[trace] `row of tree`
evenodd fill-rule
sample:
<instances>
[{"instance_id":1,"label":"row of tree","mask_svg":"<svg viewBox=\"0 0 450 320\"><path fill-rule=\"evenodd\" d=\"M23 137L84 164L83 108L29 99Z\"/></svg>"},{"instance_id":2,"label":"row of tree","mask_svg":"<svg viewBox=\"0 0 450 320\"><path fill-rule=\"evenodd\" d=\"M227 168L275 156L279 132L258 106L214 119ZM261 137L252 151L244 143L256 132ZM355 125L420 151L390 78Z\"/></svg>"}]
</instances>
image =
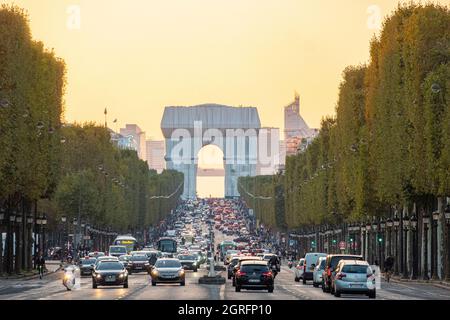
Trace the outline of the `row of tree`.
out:
<instances>
[{"instance_id":1,"label":"row of tree","mask_svg":"<svg viewBox=\"0 0 450 320\"><path fill-rule=\"evenodd\" d=\"M285 208L284 207L285 202L284 195L284 177L281 175L275 175L273 176L269 176L239 177L238 184L238 191L247 206L253 209L258 220L267 226L274 227L286 228L286 225L284 217Z\"/></svg>"},{"instance_id":2,"label":"row of tree","mask_svg":"<svg viewBox=\"0 0 450 320\"><path fill-rule=\"evenodd\" d=\"M135 151L119 149L111 140L111 132L106 128L91 123L68 125L63 123L65 78L65 63L52 52L45 49L42 43L32 40L27 14L21 9L13 5L1 5L0 10L0 212L3 219L0 223L0 244L4 241L2 233L6 232L6 252L1 252L4 247L0 245L0 274L4 265L7 272L18 271L31 268L32 243L38 240L31 235L40 230L36 224L45 212L49 227L55 230L64 214L71 223L73 219L84 221L100 229L121 232L141 230L162 220L176 205L183 189L183 174L165 170L161 175L149 169L147 163L139 159Z\"/></svg>"},{"instance_id":3,"label":"row of tree","mask_svg":"<svg viewBox=\"0 0 450 320\"><path fill-rule=\"evenodd\" d=\"M389 214L391 210L417 214L438 209L442 211L443 201L450 193L450 60L450 13L447 7L431 4L423 5L410 4L398 6L396 12L386 19L380 36L372 39L369 64L348 68L344 71L334 118L327 118L322 121L320 135L304 152L286 160L286 220L290 227L358 221Z\"/></svg>"}]
</instances>

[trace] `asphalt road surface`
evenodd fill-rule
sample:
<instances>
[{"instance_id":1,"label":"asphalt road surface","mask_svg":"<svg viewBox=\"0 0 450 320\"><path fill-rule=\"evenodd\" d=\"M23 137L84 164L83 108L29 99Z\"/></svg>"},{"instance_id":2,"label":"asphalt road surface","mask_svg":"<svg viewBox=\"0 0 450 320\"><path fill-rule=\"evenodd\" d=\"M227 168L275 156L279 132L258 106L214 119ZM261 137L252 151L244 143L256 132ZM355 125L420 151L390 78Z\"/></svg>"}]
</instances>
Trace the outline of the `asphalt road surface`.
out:
<instances>
[{"instance_id":1,"label":"asphalt road surface","mask_svg":"<svg viewBox=\"0 0 450 320\"><path fill-rule=\"evenodd\" d=\"M293 270L284 265L275 280L275 289L272 294L265 291L255 291L243 290L239 293L235 292L230 280L227 280L225 285L204 285L198 283L198 278L208 273L205 264L198 272L186 271L186 285L183 287L178 284L159 284L155 287L151 285L150 276L146 273L134 273L129 276L129 288L117 287L101 287L93 290L90 276L81 278L81 285L79 289L68 291L62 284L63 270L49 275L42 279L20 280L0 280L0 299L5 300L110 300L130 299L147 300L237 300L243 299L254 300L349 300L369 299L363 295L343 295L339 299L330 294L322 292L321 288L314 288L310 282L306 285L294 281L294 274ZM426 284L408 283L392 283L381 282L381 289L377 289L377 299L386 300L407 300L416 299L450 300L450 290ZM222 241L225 237L216 232L216 243ZM226 272L222 272L222 276L226 277Z\"/></svg>"}]
</instances>

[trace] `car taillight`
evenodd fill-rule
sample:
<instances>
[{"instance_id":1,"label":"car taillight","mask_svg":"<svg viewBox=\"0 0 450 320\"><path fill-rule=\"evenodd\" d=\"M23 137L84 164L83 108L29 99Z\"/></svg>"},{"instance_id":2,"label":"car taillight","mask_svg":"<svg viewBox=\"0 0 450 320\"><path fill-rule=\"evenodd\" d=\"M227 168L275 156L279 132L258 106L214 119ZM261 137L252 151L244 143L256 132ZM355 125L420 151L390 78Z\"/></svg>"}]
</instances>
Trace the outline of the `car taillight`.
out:
<instances>
[{"instance_id":1,"label":"car taillight","mask_svg":"<svg viewBox=\"0 0 450 320\"><path fill-rule=\"evenodd\" d=\"M263 272L263 276L266 277L272 277L272 272L270 271L266 271L268 272Z\"/></svg>"},{"instance_id":2,"label":"car taillight","mask_svg":"<svg viewBox=\"0 0 450 320\"><path fill-rule=\"evenodd\" d=\"M327 270L327 274L330 278L331 276L331 270L329 267Z\"/></svg>"},{"instance_id":3,"label":"car taillight","mask_svg":"<svg viewBox=\"0 0 450 320\"><path fill-rule=\"evenodd\" d=\"M246 275L246 273L241 271L238 271L237 274L238 277Z\"/></svg>"}]
</instances>

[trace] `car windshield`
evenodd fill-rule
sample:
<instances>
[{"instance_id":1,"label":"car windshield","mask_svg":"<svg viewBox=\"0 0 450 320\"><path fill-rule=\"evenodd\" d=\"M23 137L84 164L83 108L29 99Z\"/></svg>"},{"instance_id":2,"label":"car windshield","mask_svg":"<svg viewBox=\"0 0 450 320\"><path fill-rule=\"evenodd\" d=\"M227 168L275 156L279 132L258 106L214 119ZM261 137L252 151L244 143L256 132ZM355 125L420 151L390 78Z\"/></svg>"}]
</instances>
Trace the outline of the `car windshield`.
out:
<instances>
[{"instance_id":1,"label":"car windshield","mask_svg":"<svg viewBox=\"0 0 450 320\"><path fill-rule=\"evenodd\" d=\"M121 263L117 262L108 261L106 262L102 262L98 265L97 270L121 270L123 269L123 265Z\"/></svg>"},{"instance_id":2,"label":"car windshield","mask_svg":"<svg viewBox=\"0 0 450 320\"><path fill-rule=\"evenodd\" d=\"M125 256L120 256L119 259L121 261L128 261L130 258L131 257Z\"/></svg>"},{"instance_id":3,"label":"car windshield","mask_svg":"<svg viewBox=\"0 0 450 320\"><path fill-rule=\"evenodd\" d=\"M121 247L115 246L117 247L110 247L110 253L122 253L127 251L125 247Z\"/></svg>"},{"instance_id":4,"label":"car windshield","mask_svg":"<svg viewBox=\"0 0 450 320\"><path fill-rule=\"evenodd\" d=\"M331 261L331 268L333 268L334 269L341 260L361 260L360 258L351 256L335 256L337 257L333 257Z\"/></svg>"},{"instance_id":5,"label":"car windshield","mask_svg":"<svg viewBox=\"0 0 450 320\"><path fill-rule=\"evenodd\" d=\"M86 260L82 260L81 263L83 265L88 265L95 264L96 260L97 259L84 259Z\"/></svg>"},{"instance_id":6,"label":"car windshield","mask_svg":"<svg viewBox=\"0 0 450 320\"><path fill-rule=\"evenodd\" d=\"M319 266L320 269L324 269L326 260L322 260L320 264L320 268Z\"/></svg>"},{"instance_id":7,"label":"car windshield","mask_svg":"<svg viewBox=\"0 0 450 320\"><path fill-rule=\"evenodd\" d=\"M155 265L155 267L160 268L180 268L181 266L180 262L176 260L158 260Z\"/></svg>"},{"instance_id":8,"label":"car windshield","mask_svg":"<svg viewBox=\"0 0 450 320\"><path fill-rule=\"evenodd\" d=\"M145 255L135 255L131 257L130 260L133 261L139 261L148 260L148 257Z\"/></svg>"},{"instance_id":9,"label":"car windshield","mask_svg":"<svg viewBox=\"0 0 450 320\"><path fill-rule=\"evenodd\" d=\"M368 271L368 266L362 265L346 265L342 268L342 272L347 273L351 273L366 274Z\"/></svg>"},{"instance_id":10,"label":"car windshield","mask_svg":"<svg viewBox=\"0 0 450 320\"><path fill-rule=\"evenodd\" d=\"M196 259L194 255L180 255L179 258L181 260L194 260Z\"/></svg>"},{"instance_id":11,"label":"car windshield","mask_svg":"<svg viewBox=\"0 0 450 320\"><path fill-rule=\"evenodd\" d=\"M250 273L260 273L269 271L268 267L263 265L245 265L241 267L241 271L243 272Z\"/></svg>"}]
</instances>

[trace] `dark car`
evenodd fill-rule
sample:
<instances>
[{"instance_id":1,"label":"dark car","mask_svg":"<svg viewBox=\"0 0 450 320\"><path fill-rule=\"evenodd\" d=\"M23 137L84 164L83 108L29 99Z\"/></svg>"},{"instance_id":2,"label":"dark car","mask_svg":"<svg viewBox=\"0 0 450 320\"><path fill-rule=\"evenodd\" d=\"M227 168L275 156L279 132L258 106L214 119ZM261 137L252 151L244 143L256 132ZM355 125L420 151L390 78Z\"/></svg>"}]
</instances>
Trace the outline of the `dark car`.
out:
<instances>
[{"instance_id":1,"label":"dark car","mask_svg":"<svg viewBox=\"0 0 450 320\"><path fill-rule=\"evenodd\" d=\"M179 259L181 264L185 270L192 270L195 272L197 272L198 268L198 263L196 255L182 254L178 256L178 260Z\"/></svg>"},{"instance_id":2,"label":"dark car","mask_svg":"<svg viewBox=\"0 0 450 320\"><path fill-rule=\"evenodd\" d=\"M81 260L80 261L79 269L80 267L80 273L83 277L83 275L91 275L94 269L94 266L96 262L96 260L95 258L87 257Z\"/></svg>"},{"instance_id":3,"label":"dark car","mask_svg":"<svg viewBox=\"0 0 450 320\"><path fill-rule=\"evenodd\" d=\"M182 286L186 285L185 284L185 273L183 267L178 259L170 258L159 258L156 262L151 272L152 286L156 286L158 282L159 283L178 283Z\"/></svg>"},{"instance_id":4,"label":"dark car","mask_svg":"<svg viewBox=\"0 0 450 320\"><path fill-rule=\"evenodd\" d=\"M232 281L232 285L235 286L236 282L236 274L237 272L240 268L241 264L245 261L251 261L249 260L258 261L262 261L262 259L258 257L252 256L239 256L239 260L238 261L233 269ZM265 261L264 262L267 266L267 262Z\"/></svg>"},{"instance_id":5,"label":"dark car","mask_svg":"<svg viewBox=\"0 0 450 320\"><path fill-rule=\"evenodd\" d=\"M98 264L94 269L92 275L92 286L95 290L99 286L106 286L115 285L113 286L123 285L124 288L128 288L128 273L126 269L122 263L118 261L103 261Z\"/></svg>"},{"instance_id":6,"label":"dark car","mask_svg":"<svg viewBox=\"0 0 450 320\"><path fill-rule=\"evenodd\" d=\"M269 293L272 293L274 289L274 278L272 273L269 269L267 262L259 260L249 260L245 261L242 261L240 268L236 273L236 282L235 291L239 292L243 289L264 290L268 290Z\"/></svg>"},{"instance_id":7,"label":"dark car","mask_svg":"<svg viewBox=\"0 0 450 320\"><path fill-rule=\"evenodd\" d=\"M122 255L118 257L119 261L122 262L126 269L129 270L129 260L131 257L131 255Z\"/></svg>"},{"instance_id":8,"label":"dark car","mask_svg":"<svg viewBox=\"0 0 450 320\"><path fill-rule=\"evenodd\" d=\"M326 256L325 268L323 273L322 284L322 290L325 292L331 292L331 281L333 275L334 277L336 267L341 260L357 260L362 261L364 260L362 256L358 255L335 254L330 254Z\"/></svg>"},{"instance_id":9,"label":"dark car","mask_svg":"<svg viewBox=\"0 0 450 320\"><path fill-rule=\"evenodd\" d=\"M227 267L227 278L230 279L232 278L234 273L234 269L238 262L239 261L239 257L233 257L230 261L230 262Z\"/></svg>"},{"instance_id":10,"label":"dark car","mask_svg":"<svg viewBox=\"0 0 450 320\"><path fill-rule=\"evenodd\" d=\"M148 272L149 268L149 260L148 256L144 254L140 255L139 254L135 254L129 258L128 265L129 274L131 274L134 272L144 272L142 271Z\"/></svg>"}]
</instances>

